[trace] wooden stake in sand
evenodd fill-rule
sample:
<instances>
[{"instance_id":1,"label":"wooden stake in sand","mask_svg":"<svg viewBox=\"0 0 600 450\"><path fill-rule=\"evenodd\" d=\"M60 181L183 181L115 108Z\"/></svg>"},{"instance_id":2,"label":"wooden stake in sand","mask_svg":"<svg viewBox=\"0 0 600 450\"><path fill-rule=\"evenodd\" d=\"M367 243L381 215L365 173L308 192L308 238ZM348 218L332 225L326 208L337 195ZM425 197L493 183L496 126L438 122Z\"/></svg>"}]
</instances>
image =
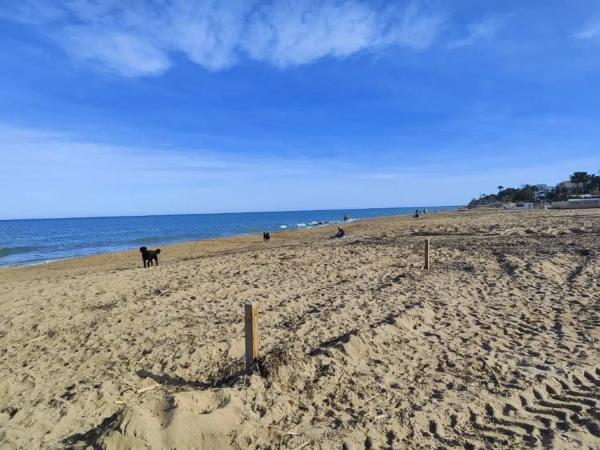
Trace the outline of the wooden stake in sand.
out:
<instances>
[{"instance_id":1,"label":"wooden stake in sand","mask_svg":"<svg viewBox=\"0 0 600 450\"><path fill-rule=\"evenodd\" d=\"M429 270L430 268L430 238L426 238L424 248L424 269Z\"/></svg>"},{"instance_id":2,"label":"wooden stake in sand","mask_svg":"<svg viewBox=\"0 0 600 450\"><path fill-rule=\"evenodd\" d=\"M259 356L259 347L258 324L258 303L247 303L244 308L245 312L245 340L246 362L246 369L250 370L256 360Z\"/></svg>"}]
</instances>

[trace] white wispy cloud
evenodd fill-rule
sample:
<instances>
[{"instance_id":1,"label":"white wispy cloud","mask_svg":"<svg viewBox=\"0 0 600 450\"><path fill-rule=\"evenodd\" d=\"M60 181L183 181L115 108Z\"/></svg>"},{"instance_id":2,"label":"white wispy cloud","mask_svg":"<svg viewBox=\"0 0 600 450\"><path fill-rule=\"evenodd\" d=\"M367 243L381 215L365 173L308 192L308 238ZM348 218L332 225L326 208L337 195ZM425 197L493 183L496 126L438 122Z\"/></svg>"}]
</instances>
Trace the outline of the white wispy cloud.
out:
<instances>
[{"instance_id":1,"label":"white wispy cloud","mask_svg":"<svg viewBox=\"0 0 600 450\"><path fill-rule=\"evenodd\" d=\"M453 49L465 47L484 41L487 41L493 39L505 24L506 18L495 16L489 16L478 22L469 25L465 36L456 40L449 42L448 47Z\"/></svg>"},{"instance_id":2,"label":"white wispy cloud","mask_svg":"<svg viewBox=\"0 0 600 450\"><path fill-rule=\"evenodd\" d=\"M537 155L563 155L541 165L540 158L531 158L529 163L505 153L507 142L492 143L484 151L477 145L478 156L463 157L457 147L448 147L425 162L404 161L400 154L406 150L398 147L394 152L400 159L388 160L374 152L367 161L347 155L341 158L287 157L272 155L227 153L198 148L131 147L125 144L94 141L69 132L19 127L0 123L0 159L2 163L2 203L0 218L52 217L168 213L313 209L337 207L378 207L464 203L480 192L491 192L499 183L508 186L530 181L554 183L575 170L598 167L600 159L591 149L589 138L577 143L569 135L568 144L574 153L565 154L563 142L552 141L546 149L538 138L520 143L515 153L525 153L538 146ZM410 153L420 153L422 149L410 147ZM571 154L588 156L574 159ZM419 186L417 195L414 186Z\"/></svg>"},{"instance_id":3,"label":"white wispy cloud","mask_svg":"<svg viewBox=\"0 0 600 450\"><path fill-rule=\"evenodd\" d=\"M215 72L230 67L246 57L281 67L311 63L323 57L345 58L360 52L368 52L392 46L421 50L431 47L439 36L445 21L443 13L427 9L417 0L382 6L360 0L288 0L269 2L254 0L233 0L226 2L210 0L188 0L132 2L77 0L57 2L45 7L35 0L22 0L0 12L2 18L37 26L73 58L94 63L105 69L123 76L158 75L169 69L174 53L183 53L193 62Z\"/></svg>"},{"instance_id":4,"label":"white wispy cloud","mask_svg":"<svg viewBox=\"0 0 600 450\"><path fill-rule=\"evenodd\" d=\"M587 24L574 34L575 39L583 40L600 39L600 20L596 20Z\"/></svg>"},{"instance_id":5,"label":"white wispy cloud","mask_svg":"<svg viewBox=\"0 0 600 450\"><path fill-rule=\"evenodd\" d=\"M101 28L94 29L83 26L72 26L64 29L61 34L61 43L65 50L77 57L98 63L108 70L126 76L153 75L160 74L167 70L171 64L169 56L148 39L135 34L112 30L105 30Z\"/></svg>"}]
</instances>

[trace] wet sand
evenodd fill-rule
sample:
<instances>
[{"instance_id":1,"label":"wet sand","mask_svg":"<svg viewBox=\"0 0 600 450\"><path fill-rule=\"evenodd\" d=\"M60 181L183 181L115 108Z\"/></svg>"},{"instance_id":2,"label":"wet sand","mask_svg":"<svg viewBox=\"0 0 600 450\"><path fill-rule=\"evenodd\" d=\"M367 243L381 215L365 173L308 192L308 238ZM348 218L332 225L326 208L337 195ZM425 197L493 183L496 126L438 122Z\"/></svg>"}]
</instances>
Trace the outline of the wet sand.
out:
<instances>
[{"instance_id":1,"label":"wet sand","mask_svg":"<svg viewBox=\"0 0 600 450\"><path fill-rule=\"evenodd\" d=\"M260 235L174 245L163 248L159 267L144 269L138 251L106 254L38 266L0 269L0 448L221 448L225 449L304 448L336 449L401 448L600 448L600 210L515 212L480 210L372 220L349 224L345 240L331 240L336 226L273 234L270 243L263 243ZM255 374L244 374L243 304L258 301L262 360ZM429 236L432 244L432 269L423 270L423 240Z\"/></svg>"}]
</instances>

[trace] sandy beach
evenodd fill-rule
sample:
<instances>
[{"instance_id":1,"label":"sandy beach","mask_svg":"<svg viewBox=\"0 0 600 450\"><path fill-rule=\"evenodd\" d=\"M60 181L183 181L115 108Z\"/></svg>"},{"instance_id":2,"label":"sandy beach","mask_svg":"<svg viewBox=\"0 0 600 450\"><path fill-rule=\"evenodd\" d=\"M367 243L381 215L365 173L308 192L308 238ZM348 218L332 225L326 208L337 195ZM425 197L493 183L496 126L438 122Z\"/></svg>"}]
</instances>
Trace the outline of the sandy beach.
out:
<instances>
[{"instance_id":1,"label":"sandy beach","mask_svg":"<svg viewBox=\"0 0 600 450\"><path fill-rule=\"evenodd\" d=\"M68 448L335 449L434 448L509 448L600 449L600 210L511 212L494 210L473 210L356 222L347 226L345 240L329 239L336 227L274 233L268 244L259 235L164 246L159 267L143 268L139 251L112 253L38 266L0 269L0 449ZM258 302L261 356L257 372L244 374L244 303ZM431 269L423 269L423 241L431 238Z\"/></svg>"}]
</instances>

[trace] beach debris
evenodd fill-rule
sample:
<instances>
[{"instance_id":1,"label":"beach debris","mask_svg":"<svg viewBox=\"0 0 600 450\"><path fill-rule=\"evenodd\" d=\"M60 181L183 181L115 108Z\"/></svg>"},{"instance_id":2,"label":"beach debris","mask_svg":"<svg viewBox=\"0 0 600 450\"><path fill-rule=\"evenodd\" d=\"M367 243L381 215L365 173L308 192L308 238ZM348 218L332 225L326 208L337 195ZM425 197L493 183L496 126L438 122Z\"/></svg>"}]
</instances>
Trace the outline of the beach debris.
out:
<instances>
[{"instance_id":1,"label":"beach debris","mask_svg":"<svg viewBox=\"0 0 600 450\"><path fill-rule=\"evenodd\" d=\"M373 395L366 399L364 403L368 403L372 400L378 396L378 394L374 394L376 395Z\"/></svg>"},{"instance_id":2,"label":"beach debris","mask_svg":"<svg viewBox=\"0 0 600 450\"><path fill-rule=\"evenodd\" d=\"M335 391L334 392L334 397L337 396L338 393L342 386L341 381L345 374L343 371L342 373L338 379L337 383L337 387Z\"/></svg>"},{"instance_id":3,"label":"beach debris","mask_svg":"<svg viewBox=\"0 0 600 450\"><path fill-rule=\"evenodd\" d=\"M32 344L30 343L36 342L45 338L47 336L44 334L40 336L35 338L28 341L27 344Z\"/></svg>"},{"instance_id":4,"label":"beach debris","mask_svg":"<svg viewBox=\"0 0 600 450\"><path fill-rule=\"evenodd\" d=\"M137 390L136 393L138 394L142 394L148 391L153 390L161 386L158 383L151 386L148 386Z\"/></svg>"},{"instance_id":5,"label":"beach debris","mask_svg":"<svg viewBox=\"0 0 600 450\"><path fill-rule=\"evenodd\" d=\"M500 382L498 377L495 371L484 358L480 358L480 359L483 363L484 369L486 369L490 372L492 379L497 386L499 386Z\"/></svg>"}]
</instances>

